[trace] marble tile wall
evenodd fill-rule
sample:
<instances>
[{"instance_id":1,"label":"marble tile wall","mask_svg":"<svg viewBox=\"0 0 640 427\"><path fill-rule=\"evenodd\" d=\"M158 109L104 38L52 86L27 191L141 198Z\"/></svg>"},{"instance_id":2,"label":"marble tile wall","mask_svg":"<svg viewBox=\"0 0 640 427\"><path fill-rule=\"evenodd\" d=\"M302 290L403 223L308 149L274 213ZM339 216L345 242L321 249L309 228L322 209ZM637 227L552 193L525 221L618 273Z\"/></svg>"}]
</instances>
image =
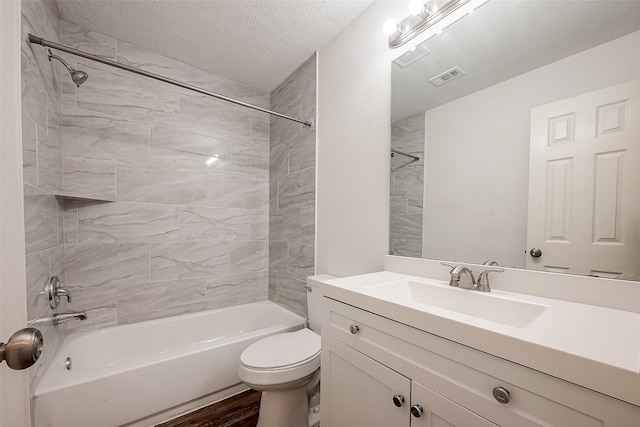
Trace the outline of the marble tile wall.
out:
<instances>
[{"instance_id":1,"label":"marble tile wall","mask_svg":"<svg viewBox=\"0 0 640 427\"><path fill-rule=\"evenodd\" d=\"M46 50L27 42L27 34L32 33L53 41L59 41L60 26L55 2L47 1L22 1L22 43L21 47L23 163L26 261L27 296L27 312L29 324L40 329L44 336L45 345L43 353L37 365L29 370L32 390L52 360L66 334L66 327L53 327L51 323L52 310L42 292L50 277L54 275L64 277L64 254L63 211L61 203L53 194L62 191L63 183L62 150L62 94L61 90L62 64L48 62Z\"/></svg>"},{"instance_id":2,"label":"marble tile wall","mask_svg":"<svg viewBox=\"0 0 640 427\"><path fill-rule=\"evenodd\" d=\"M38 368L32 371L32 388L44 371L68 332L89 330L267 299L268 297L304 316L306 310L305 278L314 272L315 214L315 129L278 119L59 52L72 66L90 73L89 81L77 89L60 63L48 61L45 49L25 42L28 32L89 52L212 90L247 102L295 116L315 119L315 54L270 95L244 85L60 20L54 2L43 0L23 0L23 143L29 320L43 330L47 344ZM71 305L64 300L56 312L86 310L89 320L51 327L52 311L39 293L52 275L57 275L74 296ZM58 197L54 194L71 194L78 197Z\"/></svg>"},{"instance_id":3,"label":"marble tile wall","mask_svg":"<svg viewBox=\"0 0 640 427\"><path fill-rule=\"evenodd\" d=\"M315 175L316 143L315 126L309 127L279 118L271 118L269 177L269 299L274 301L303 316L307 315L305 286L307 276L314 274L315 260ZM282 83L271 95L271 109L286 114L304 119L315 119L316 103L316 55L314 54Z\"/></svg>"},{"instance_id":4,"label":"marble tile wall","mask_svg":"<svg viewBox=\"0 0 640 427\"><path fill-rule=\"evenodd\" d=\"M390 252L395 255L414 257L421 257L422 253L423 194L424 188L423 182L424 170L424 145L425 131L424 112L414 116L394 122L391 128L391 148L420 157L419 161L400 155L395 155L391 160L390 221Z\"/></svg>"},{"instance_id":5,"label":"marble tile wall","mask_svg":"<svg viewBox=\"0 0 640 427\"><path fill-rule=\"evenodd\" d=\"M65 188L87 196L114 198L112 202L67 199L63 204L65 283L73 294L72 308L87 310L88 321L69 323L70 332L141 321L267 299L268 295L269 218L269 116L104 65L66 55L72 66L88 72L89 80L79 88L64 78L62 86L62 125L63 175ZM268 108L271 97L254 89L107 36L88 31L67 22L61 22L60 37L63 44Z\"/></svg>"}]
</instances>

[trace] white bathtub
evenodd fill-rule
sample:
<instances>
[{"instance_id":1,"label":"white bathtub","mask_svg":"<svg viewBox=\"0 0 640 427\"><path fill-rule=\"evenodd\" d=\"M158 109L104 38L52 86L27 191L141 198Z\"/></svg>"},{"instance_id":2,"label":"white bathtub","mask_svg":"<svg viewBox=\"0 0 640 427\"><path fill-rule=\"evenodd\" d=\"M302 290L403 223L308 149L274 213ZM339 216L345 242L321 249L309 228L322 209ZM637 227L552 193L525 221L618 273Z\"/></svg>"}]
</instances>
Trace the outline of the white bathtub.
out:
<instances>
[{"instance_id":1,"label":"white bathtub","mask_svg":"<svg viewBox=\"0 0 640 427\"><path fill-rule=\"evenodd\" d=\"M171 408L180 408L188 402L200 402L198 406L228 397L244 388L236 374L241 352L250 344L261 338L278 333L300 329L304 326L304 319L268 301L244 305L69 335L36 389L32 407L35 427L114 427L124 425L150 425ZM68 356L72 360L72 370L65 369L63 365ZM206 396L211 396L211 402L207 402Z\"/></svg>"}]
</instances>

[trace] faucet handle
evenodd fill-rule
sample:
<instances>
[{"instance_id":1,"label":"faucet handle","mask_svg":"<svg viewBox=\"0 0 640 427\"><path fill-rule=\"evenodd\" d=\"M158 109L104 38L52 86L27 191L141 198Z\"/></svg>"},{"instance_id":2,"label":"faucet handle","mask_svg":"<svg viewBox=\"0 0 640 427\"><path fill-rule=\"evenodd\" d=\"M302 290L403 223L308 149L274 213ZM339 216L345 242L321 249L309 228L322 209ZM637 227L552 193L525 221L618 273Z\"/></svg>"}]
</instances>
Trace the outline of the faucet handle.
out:
<instances>
[{"instance_id":1,"label":"faucet handle","mask_svg":"<svg viewBox=\"0 0 640 427\"><path fill-rule=\"evenodd\" d=\"M489 278L489 274L493 272L502 272L505 270L502 268L490 268L480 273L478 277L476 285L476 290L484 292L490 292Z\"/></svg>"},{"instance_id":2,"label":"faucet handle","mask_svg":"<svg viewBox=\"0 0 640 427\"><path fill-rule=\"evenodd\" d=\"M55 295L58 297L66 297L67 299L67 303L71 303L72 299L71 294L68 289L67 289L63 287L59 287L55 289Z\"/></svg>"},{"instance_id":3,"label":"faucet handle","mask_svg":"<svg viewBox=\"0 0 640 427\"><path fill-rule=\"evenodd\" d=\"M451 268L450 272L452 272L457 266L451 263L447 262L441 262L441 265L446 266Z\"/></svg>"},{"instance_id":4,"label":"faucet handle","mask_svg":"<svg viewBox=\"0 0 640 427\"><path fill-rule=\"evenodd\" d=\"M460 278L459 277L459 270L455 270L461 266L457 266L451 263L445 262L441 262L441 265L445 266L450 267L450 271L449 273L451 276L450 280L449 285L450 286L458 287L459 285Z\"/></svg>"},{"instance_id":5,"label":"faucet handle","mask_svg":"<svg viewBox=\"0 0 640 427\"><path fill-rule=\"evenodd\" d=\"M43 293L47 296L49 303L50 309L56 309L58 306L60 301L60 297L66 297L68 303L71 303L71 295L68 289L61 286L60 279L56 276L52 276L45 286Z\"/></svg>"}]
</instances>

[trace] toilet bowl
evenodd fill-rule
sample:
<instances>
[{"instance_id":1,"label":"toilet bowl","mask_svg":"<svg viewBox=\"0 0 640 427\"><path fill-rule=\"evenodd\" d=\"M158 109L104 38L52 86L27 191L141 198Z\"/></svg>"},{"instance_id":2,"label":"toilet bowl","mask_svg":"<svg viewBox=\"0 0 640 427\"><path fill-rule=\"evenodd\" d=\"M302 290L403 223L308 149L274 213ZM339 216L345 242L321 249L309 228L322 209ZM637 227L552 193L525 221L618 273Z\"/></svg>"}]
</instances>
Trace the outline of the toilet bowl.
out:
<instances>
[{"instance_id":1,"label":"toilet bowl","mask_svg":"<svg viewBox=\"0 0 640 427\"><path fill-rule=\"evenodd\" d=\"M267 337L247 347L241 355L241 362L239 368L239 377L251 388L262 393L259 417L257 427L308 427L308 391L319 382L320 354L320 336L307 328L301 330Z\"/></svg>"},{"instance_id":2,"label":"toilet bowl","mask_svg":"<svg viewBox=\"0 0 640 427\"><path fill-rule=\"evenodd\" d=\"M307 301L310 328L271 336L258 341L247 347L241 354L238 375L247 386L262 393L259 416L257 427L316 427L319 421L319 405L309 410L310 390L317 390L320 377L320 318L319 307L321 300L318 282L334 278L332 275L309 276L307 283ZM313 404L318 397L317 392Z\"/></svg>"}]
</instances>

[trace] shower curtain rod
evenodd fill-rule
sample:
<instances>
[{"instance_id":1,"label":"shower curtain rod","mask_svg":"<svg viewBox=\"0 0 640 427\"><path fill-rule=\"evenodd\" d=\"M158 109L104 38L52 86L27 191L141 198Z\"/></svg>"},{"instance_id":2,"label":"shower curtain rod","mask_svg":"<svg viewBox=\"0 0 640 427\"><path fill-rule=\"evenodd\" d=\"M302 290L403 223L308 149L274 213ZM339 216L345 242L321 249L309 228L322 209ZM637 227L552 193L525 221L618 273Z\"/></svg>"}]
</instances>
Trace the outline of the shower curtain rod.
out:
<instances>
[{"instance_id":1,"label":"shower curtain rod","mask_svg":"<svg viewBox=\"0 0 640 427\"><path fill-rule=\"evenodd\" d=\"M398 150L392 149L391 150L391 157L394 157L395 154L397 154L411 158L415 161L421 160L420 159L420 157L403 152Z\"/></svg>"},{"instance_id":2,"label":"shower curtain rod","mask_svg":"<svg viewBox=\"0 0 640 427\"><path fill-rule=\"evenodd\" d=\"M29 33L28 37L29 43L42 45L44 47L48 47L108 65L128 71L157 80L226 101L235 104L289 120L309 126L313 126L313 121L306 121L289 116L247 103L213 92L188 84L123 64L116 62L60 44L46 40Z\"/></svg>"}]
</instances>

